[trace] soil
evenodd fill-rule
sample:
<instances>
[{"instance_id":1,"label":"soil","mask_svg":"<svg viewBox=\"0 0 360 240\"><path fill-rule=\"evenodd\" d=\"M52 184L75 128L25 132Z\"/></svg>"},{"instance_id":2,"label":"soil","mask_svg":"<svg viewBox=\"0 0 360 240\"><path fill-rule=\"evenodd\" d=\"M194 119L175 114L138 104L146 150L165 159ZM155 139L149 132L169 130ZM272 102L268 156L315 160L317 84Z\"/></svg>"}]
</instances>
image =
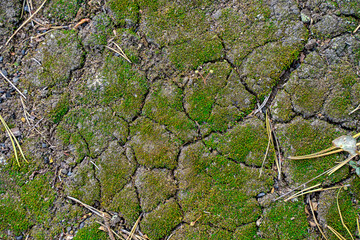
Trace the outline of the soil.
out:
<instances>
[{"instance_id":1,"label":"soil","mask_svg":"<svg viewBox=\"0 0 360 240\"><path fill-rule=\"evenodd\" d=\"M310 160L290 160L290 156L311 154L332 146L332 140L344 135L353 135L360 131L358 107L360 103L360 0L332 0L195 1L135 0L47 0L42 7L42 1L0 0L0 79L0 114L20 144L25 157L15 150L3 124L0 133L0 239L109 239L108 227L126 239L134 224L139 239L322 239L322 231L328 239L337 239L328 226L336 230L346 239L360 238L356 223L360 212L360 193L358 157L331 175L323 175L305 186L317 185L325 190L310 193L285 201L283 195L331 168L348 157L346 151ZM108 219L97 216L93 211L105 212ZM342 223L338 207L348 229ZM102 221L108 228L99 226ZM19 28L30 17L28 23Z\"/></svg>"}]
</instances>

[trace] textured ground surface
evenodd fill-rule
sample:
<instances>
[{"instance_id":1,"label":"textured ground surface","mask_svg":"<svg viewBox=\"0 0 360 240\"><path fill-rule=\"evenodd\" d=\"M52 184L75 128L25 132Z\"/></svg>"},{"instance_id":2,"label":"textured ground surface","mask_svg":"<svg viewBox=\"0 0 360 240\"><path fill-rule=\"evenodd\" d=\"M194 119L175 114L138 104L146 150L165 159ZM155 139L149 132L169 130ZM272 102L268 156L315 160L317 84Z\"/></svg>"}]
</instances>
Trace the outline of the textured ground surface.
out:
<instances>
[{"instance_id":1,"label":"textured ground surface","mask_svg":"<svg viewBox=\"0 0 360 240\"><path fill-rule=\"evenodd\" d=\"M97 217L87 215L88 210L65 198L71 196L114 216L113 230L130 229L141 214L139 230L153 240L166 239L319 239L321 235L315 225L309 206L310 198L315 204L315 216L329 239L337 239L325 226L330 225L346 238L351 238L341 224L336 204L336 191L328 191L304 196L288 202L272 201L282 194L334 166L336 162L346 158L346 154L338 154L314 160L290 161L287 156L313 153L328 147L335 138L360 131L360 111L348 114L360 104L360 31L352 33L360 23L360 0L250 0L238 1L90 0L49 0L31 22L18 32L9 45L3 46L13 32L29 15L27 5L23 13L22 1L0 0L0 65L2 72L28 97L22 105L19 94L5 81L0 82L0 113L18 136L30 164L21 161L21 167L16 166L10 141L2 129L0 137L0 239L83 239L107 239L107 234L98 230ZM340 193L339 202L345 222L352 233L356 235L356 219L359 213L360 188L359 179L352 168L346 166L333 175L319 180L324 187L350 183L350 188ZM279 151L270 150L263 174L259 175L268 142L264 113L267 109L278 141ZM278 179L274 157L275 153L282 158L282 177ZM104 46L116 49L115 43L123 49L129 61ZM33 9L37 9L42 1L32 0ZM71 30L80 20L86 18L90 20ZM261 111L256 111L264 101Z\"/></svg>"}]
</instances>

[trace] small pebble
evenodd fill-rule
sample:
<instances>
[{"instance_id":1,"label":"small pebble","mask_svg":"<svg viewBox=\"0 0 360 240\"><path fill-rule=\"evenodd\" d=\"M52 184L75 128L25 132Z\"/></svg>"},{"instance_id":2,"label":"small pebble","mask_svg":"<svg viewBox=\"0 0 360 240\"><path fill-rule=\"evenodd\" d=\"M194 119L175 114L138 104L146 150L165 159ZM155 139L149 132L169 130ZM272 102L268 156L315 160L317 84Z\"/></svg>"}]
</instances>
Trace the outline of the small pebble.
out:
<instances>
[{"instance_id":1,"label":"small pebble","mask_svg":"<svg viewBox=\"0 0 360 240\"><path fill-rule=\"evenodd\" d=\"M6 70L1 70L1 71L4 76L8 76L8 74Z\"/></svg>"},{"instance_id":2,"label":"small pebble","mask_svg":"<svg viewBox=\"0 0 360 240\"><path fill-rule=\"evenodd\" d=\"M45 164L49 164L49 157L45 156L44 158L44 162Z\"/></svg>"},{"instance_id":3,"label":"small pebble","mask_svg":"<svg viewBox=\"0 0 360 240\"><path fill-rule=\"evenodd\" d=\"M72 226L71 228L70 226L66 228L67 232L70 232L72 230Z\"/></svg>"},{"instance_id":4,"label":"small pebble","mask_svg":"<svg viewBox=\"0 0 360 240\"><path fill-rule=\"evenodd\" d=\"M15 239L18 240L22 240L23 238L23 236L16 236Z\"/></svg>"},{"instance_id":5,"label":"small pebble","mask_svg":"<svg viewBox=\"0 0 360 240\"><path fill-rule=\"evenodd\" d=\"M267 194L262 192L258 194L257 197L258 198L259 198L263 197Z\"/></svg>"},{"instance_id":6,"label":"small pebble","mask_svg":"<svg viewBox=\"0 0 360 240\"><path fill-rule=\"evenodd\" d=\"M42 148L46 148L47 146L47 144L46 143L42 143Z\"/></svg>"},{"instance_id":7,"label":"small pebble","mask_svg":"<svg viewBox=\"0 0 360 240\"><path fill-rule=\"evenodd\" d=\"M22 51L21 49L21 54L24 55L26 54L26 50L24 48Z\"/></svg>"},{"instance_id":8,"label":"small pebble","mask_svg":"<svg viewBox=\"0 0 360 240\"><path fill-rule=\"evenodd\" d=\"M29 9L27 5L24 6L24 11L29 12Z\"/></svg>"},{"instance_id":9,"label":"small pebble","mask_svg":"<svg viewBox=\"0 0 360 240\"><path fill-rule=\"evenodd\" d=\"M72 172L70 171L66 174L69 176L73 175L72 174Z\"/></svg>"},{"instance_id":10,"label":"small pebble","mask_svg":"<svg viewBox=\"0 0 360 240\"><path fill-rule=\"evenodd\" d=\"M0 57L0 63L4 62L3 61L3 57L1 55Z\"/></svg>"},{"instance_id":11,"label":"small pebble","mask_svg":"<svg viewBox=\"0 0 360 240\"><path fill-rule=\"evenodd\" d=\"M13 79L13 83L16 84L18 83L19 79L20 78L16 77L14 78Z\"/></svg>"}]
</instances>

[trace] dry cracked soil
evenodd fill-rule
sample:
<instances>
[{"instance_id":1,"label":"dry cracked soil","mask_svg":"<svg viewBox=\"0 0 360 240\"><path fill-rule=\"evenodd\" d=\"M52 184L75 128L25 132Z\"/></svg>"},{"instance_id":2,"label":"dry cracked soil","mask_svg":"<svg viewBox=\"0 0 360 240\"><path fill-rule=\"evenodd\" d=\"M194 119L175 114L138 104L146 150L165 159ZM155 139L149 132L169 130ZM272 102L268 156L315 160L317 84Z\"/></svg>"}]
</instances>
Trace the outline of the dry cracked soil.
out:
<instances>
[{"instance_id":1,"label":"dry cracked soil","mask_svg":"<svg viewBox=\"0 0 360 240\"><path fill-rule=\"evenodd\" d=\"M110 216L106 224L117 233L125 235L137 223L136 235L153 240L222 239L322 239L320 228L328 239L338 239L327 226L332 227L346 239L360 239L356 224L360 213L360 193L359 168L355 159L353 167L346 165L330 176L322 176L306 186L317 184L323 188L348 186L339 193L338 189L309 193L288 201L278 197L322 173L348 157L344 152L310 160L289 160L289 156L309 154L330 147L333 139L343 135L352 135L360 131L360 111L353 111L360 103L360 0L175 0L47 0L43 6L40 0L0 0L0 69L2 73L0 85L0 103L1 115L20 143L28 163L20 157L18 166L10 139L2 125L0 135L0 239L109 239L109 234L99 228L102 219L68 197L72 197ZM275 140L268 145L267 117ZM348 229L344 228L339 215L338 206ZM20 25L31 17L30 21L17 31ZM15 87L27 98L22 97Z\"/></svg>"}]
</instances>

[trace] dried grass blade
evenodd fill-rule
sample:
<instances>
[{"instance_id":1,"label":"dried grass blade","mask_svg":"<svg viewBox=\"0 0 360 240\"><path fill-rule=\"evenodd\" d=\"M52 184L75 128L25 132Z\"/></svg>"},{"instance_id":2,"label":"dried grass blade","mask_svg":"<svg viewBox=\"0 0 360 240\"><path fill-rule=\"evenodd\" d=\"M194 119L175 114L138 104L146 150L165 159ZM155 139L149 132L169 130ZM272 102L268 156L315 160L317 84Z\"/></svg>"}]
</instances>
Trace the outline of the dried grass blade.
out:
<instances>
[{"instance_id":1,"label":"dried grass blade","mask_svg":"<svg viewBox=\"0 0 360 240\"><path fill-rule=\"evenodd\" d=\"M122 49L117 43L113 42L116 47L117 47L124 57L129 63L132 63L125 53Z\"/></svg>"},{"instance_id":2,"label":"dried grass blade","mask_svg":"<svg viewBox=\"0 0 360 240\"><path fill-rule=\"evenodd\" d=\"M131 61L127 59L126 55L124 55L115 49L105 45L106 49L107 47L108 49L113 51L118 54L122 57L127 61L130 63L131 63Z\"/></svg>"},{"instance_id":3,"label":"dried grass blade","mask_svg":"<svg viewBox=\"0 0 360 240\"><path fill-rule=\"evenodd\" d=\"M8 79L2 72L3 71L0 71L0 75L2 75L2 76L15 90L25 99L26 99L25 95Z\"/></svg>"},{"instance_id":4,"label":"dried grass blade","mask_svg":"<svg viewBox=\"0 0 360 240\"><path fill-rule=\"evenodd\" d=\"M337 165L327 171L328 173L328 175L330 175L334 173L346 164L357 155L353 155L349 157L345 160L341 162Z\"/></svg>"},{"instance_id":5,"label":"dried grass blade","mask_svg":"<svg viewBox=\"0 0 360 240\"><path fill-rule=\"evenodd\" d=\"M125 238L120 235L118 235L115 231L111 229L112 233L117 237L122 240L127 240ZM98 221L95 221L98 223L105 228L106 228L106 225Z\"/></svg>"},{"instance_id":6,"label":"dried grass blade","mask_svg":"<svg viewBox=\"0 0 360 240\"><path fill-rule=\"evenodd\" d=\"M319 183L315 185L304 189L294 194L288 198L283 201L287 201L299 196L304 195L302 194L306 194L306 192L321 185L320 183Z\"/></svg>"},{"instance_id":7,"label":"dried grass blade","mask_svg":"<svg viewBox=\"0 0 360 240\"><path fill-rule=\"evenodd\" d=\"M141 214L139 217L132 228L130 233L126 240L131 240L133 237L137 227L140 221L141 217Z\"/></svg>"},{"instance_id":8,"label":"dried grass blade","mask_svg":"<svg viewBox=\"0 0 360 240\"><path fill-rule=\"evenodd\" d=\"M289 159L294 160L298 160L309 159L321 157L337 153L344 151L343 149L339 149L329 152L318 154L320 153L315 153L318 155L309 155L299 156L289 157ZM334 148L336 148L335 146Z\"/></svg>"}]
</instances>

